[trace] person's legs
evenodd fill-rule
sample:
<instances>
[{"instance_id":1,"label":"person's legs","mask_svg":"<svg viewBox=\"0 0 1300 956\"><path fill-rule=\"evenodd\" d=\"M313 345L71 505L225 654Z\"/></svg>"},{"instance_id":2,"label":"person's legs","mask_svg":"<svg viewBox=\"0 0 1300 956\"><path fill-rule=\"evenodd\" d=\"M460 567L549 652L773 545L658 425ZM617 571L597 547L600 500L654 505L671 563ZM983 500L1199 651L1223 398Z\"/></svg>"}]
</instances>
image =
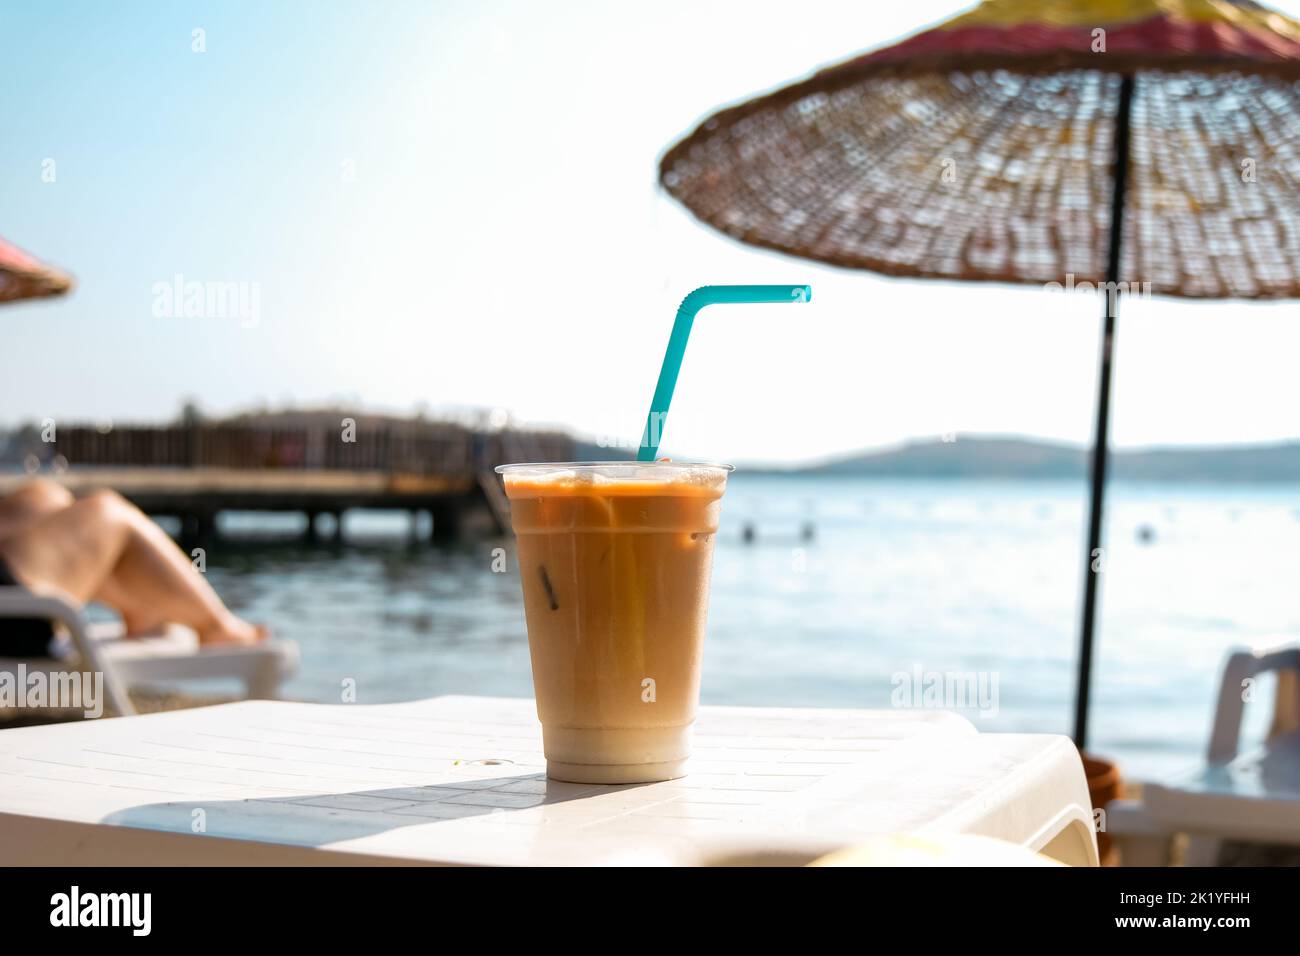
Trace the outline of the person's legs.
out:
<instances>
[{"instance_id":1,"label":"person's legs","mask_svg":"<svg viewBox=\"0 0 1300 956\"><path fill-rule=\"evenodd\" d=\"M0 542L12 536L38 519L66 508L76 500L64 486L44 478L34 478L12 493L0 499ZM118 583L115 573L111 573L91 600L107 605L121 614L127 634L131 636L156 630L166 623L153 608Z\"/></svg>"},{"instance_id":2,"label":"person's legs","mask_svg":"<svg viewBox=\"0 0 1300 956\"><path fill-rule=\"evenodd\" d=\"M127 636L137 636L158 631L168 622L154 608L145 603L118 582L116 572L112 572L91 599L96 602L107 606L121 615Z\"/></svg>"},{"instance_id":3,"label":"person's legs","mask_svg":"<svg viewBox=\"0 0 1300 956\"><path fill-rule=\"evenodd\" d=\"M265 631L234 616L170 538L156 524L115 493L101 491L35 521L0 544L0 552L16 576L30 586L55 586L78 600L104 599L115 607L114 597L129 625L150 622L175 622L194 628L204 643L250 643L265 637Z\"/></svg>"},{"instance_id":4,"label":"person's legs","mask_svg":"<svg viewBox=\"0 0 1300 956\"><path fill-rule=\"evenodd\" d=\"M48 479L36 478L27 482L14 492L0 499L0 541L17 533L33 521L67 507L73 503L74 497L62 486Z\"/></svg>"}]
</instances>

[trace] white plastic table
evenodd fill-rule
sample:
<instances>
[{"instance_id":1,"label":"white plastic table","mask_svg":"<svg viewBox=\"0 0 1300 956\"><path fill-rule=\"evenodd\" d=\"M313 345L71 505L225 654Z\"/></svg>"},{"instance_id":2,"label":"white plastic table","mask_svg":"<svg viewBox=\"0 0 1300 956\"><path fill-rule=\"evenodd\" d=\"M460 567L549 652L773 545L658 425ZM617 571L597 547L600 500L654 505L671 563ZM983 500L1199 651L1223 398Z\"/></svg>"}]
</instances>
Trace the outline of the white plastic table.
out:
<instances>
[{"instance_id":1,"label":"white plastic table","mask_svg":"<svg viewBox=\"0 0 1300 956\"><path fill-rule=\"evenodd\" d=\"M578 785L547 780L532 700L443 697L411 703L373 706L254 701L159 714L0 731L0 864L126 865L315 864L489 864L512 865L801 863L881 834L975 834L997 837L1073 864L1096 865L1096 852L1087 787L1077 752L1066 737L980 733L962 717L938 711L882 711L704 707L699 718L691 774L677 781L633 786Z\"/></svg>"}]
</instances>

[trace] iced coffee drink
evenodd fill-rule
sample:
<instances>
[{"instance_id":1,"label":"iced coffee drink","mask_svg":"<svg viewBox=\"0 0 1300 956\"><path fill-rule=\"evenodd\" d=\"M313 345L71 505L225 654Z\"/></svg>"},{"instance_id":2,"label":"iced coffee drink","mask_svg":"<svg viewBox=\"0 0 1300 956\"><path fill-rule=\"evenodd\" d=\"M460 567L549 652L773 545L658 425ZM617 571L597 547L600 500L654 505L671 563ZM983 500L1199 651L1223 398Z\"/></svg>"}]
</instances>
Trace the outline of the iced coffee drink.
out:
<instances>
[{"instance_id":1,"label":"iced coffee drink","mask_svg":"<svg viewBox=\"0 0 1300 956\"><path fill-rule=\"evenodd\" d=\"M664 780L683 775L690 750L690 730L696 714L713 547L729 466L659 462L521 465L501 466L516 536L535 689L549 776L577 782L624 783Z\"/></svg>"}]
</instances>

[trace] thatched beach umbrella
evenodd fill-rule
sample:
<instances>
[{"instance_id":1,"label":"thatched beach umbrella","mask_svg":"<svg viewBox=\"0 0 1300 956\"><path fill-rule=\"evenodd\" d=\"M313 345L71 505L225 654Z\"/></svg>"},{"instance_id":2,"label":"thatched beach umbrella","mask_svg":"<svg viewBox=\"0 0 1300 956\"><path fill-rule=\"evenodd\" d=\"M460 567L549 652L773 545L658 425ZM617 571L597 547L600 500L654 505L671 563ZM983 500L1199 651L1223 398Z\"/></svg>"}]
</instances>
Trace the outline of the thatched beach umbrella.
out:
<instances>
[{"instance_id":1,"label":"thatched beach umbrella","mask_svg":"<svg viewBox=\"0 0 1300 956\"><path fill-rule=\"evenodd\" d=\"M73 285L69 276L49 266L43 264L28 254L0 238L0 302L57 295L67 292Z\"/></svg>"},{"instance_id":2,"label":"thatched beach umbrella","mask_svg":"<svg viewBox=\"0 0 1300 956\"><path fill-rule=\"evenodd\" d=\"M659 173L664 187L704 222L741 241L822 262L898 276L1043 284L1109 283L1102 340L1074 738L1085 743L1097 592L1094 556L1100 555L1112 352L1120 284L1145 283L1154 294L1202 298L1268 298L1300 296L1300 23L1247 0L987 0L970 12L891 46L822 70L805 80L713 115L664 155Z\"/></svg>"}]
</instances>

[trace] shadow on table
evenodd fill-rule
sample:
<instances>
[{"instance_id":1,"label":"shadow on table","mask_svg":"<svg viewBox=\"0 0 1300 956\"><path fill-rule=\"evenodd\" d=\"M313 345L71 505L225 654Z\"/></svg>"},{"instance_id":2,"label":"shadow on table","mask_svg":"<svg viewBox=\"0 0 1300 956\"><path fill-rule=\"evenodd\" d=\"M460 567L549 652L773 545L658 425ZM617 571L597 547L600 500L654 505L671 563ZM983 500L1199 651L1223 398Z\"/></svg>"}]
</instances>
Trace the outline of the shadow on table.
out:
<instances>
[{"instance_id":1,"label":"shadow on table","mask_svg":"<svg viewBox=\"0 0 1300 956\"><path fill-rule=\"evenodd\" d=\"M494 814L509 816L512 812L568 802L599 794L628 790L643 785L609 786L567 783L548 779L543 772L530 775L460 780L449 786L437 785L218 801L201 799L140 805L113 813L101 822L111 825L312 847L371 835L408 826Z\"/></svg>"}]
</instances>

